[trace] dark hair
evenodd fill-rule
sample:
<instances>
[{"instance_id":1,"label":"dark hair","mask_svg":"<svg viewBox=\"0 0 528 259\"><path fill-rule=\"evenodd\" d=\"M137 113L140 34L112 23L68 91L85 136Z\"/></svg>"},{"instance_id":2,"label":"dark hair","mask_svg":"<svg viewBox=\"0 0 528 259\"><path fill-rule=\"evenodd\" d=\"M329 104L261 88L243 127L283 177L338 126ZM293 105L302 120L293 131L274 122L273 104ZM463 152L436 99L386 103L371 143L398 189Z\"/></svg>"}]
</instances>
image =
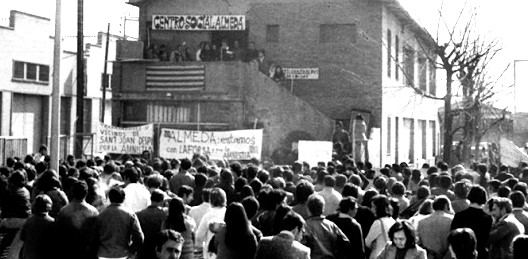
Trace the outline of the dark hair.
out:
<instances>
[{"instance_id":1,"label":"dark hair","mask_svg":"<svg viewBox=\"0 0 528 259\"><path fill-rule=\"evenodd\" d=\"M293 210L292 209L292 208L286 205L281 205L276 209L275 216L273 221L272 230L272 235L276 235L276 234L280 233L281 229L282 221L287 213Z\"/></svg>"},{"instance_id":2,"label":"dark hair","mask_svg":"<svg viewBox=\"0 0 528 259\"><path fill-rule=\"evenodd\" d=\"M16 170L10 175L8 179L8 183L13 187L17 189L20 188L24 187L26 183L26 178L25 174L21 171L20 170Z\"/></svg>"},{"instance_id":3,"label":"dark hair","mask_svg":"<svg viewBox=\"0 0 528 259\"><path fill-rule=\"evenodd\" d=\"M528 258L528 235L523 234L516 236L513 240L513 259L524 259Z\"/></svg>"},{"instance_id":4,"label":"dark hair","mask_svg":"<svg viewBox=\"0 0 528 259\"><path fill-rule=\"evenodd\" d=\"M233 202L227 207L224 220L226 224L225 241L226 246L231 249L239 251L247 255L252 252L253 254L256 250L255 243L256 239L251 229L250 224L245 211L243 205L237 202Z\"/></svg>"},{"instance_id":5,"label":"dark hair","mask_svg":"<svg viewBox=\"0 0 528 259\"><path fill-rule=\"evenodd\" d=\"M244 185L246 186L243 186L240 192L240 199L243 199L250 196L255 196L253 189L248 185Z\"/></svg>"},{"instance_id":6,"label":"dark hair","mask_svg":"<svg viewBox=\"0 0 528 259\"><path fill-rule=\"evenodd\" d=\"M383 195L378 195L372 200L372 204L376 206L376 211L375 209L376 214L376 218L389 217L391 216L390 202L387 196Z\"/></svg>"},{"instance_id":7,"label":"dark hair","mask_svg":"<svg viewBox=\"0 0 528 259\"><path fill-rule=\"evenodd\" d=\"M259 202L258 201L255 197L251 196L247 196L249 197L245 197L241 202L245 210L246 214L248 218L249 219L253 218L256 214L257 213L260 206Z\"/></svg>"},{"instance_id":8,"label":"dark hair","mask_svg":"<svg viewBox=\"0 0 528 259\"><path fill-rule=\"evenodd\" d=\"M308 197L314 193L315 193L314 186L309 182L305 180L300 180L297 185L295 190L297 203L305 203L308 199Z\"/></svg>"},{"instance_id":9,"label":"dark hair","mask_svg":"<svg viewBox=\"0 0 528 259\"><path fill-rule=\"evenodd\" d=\"M193 194L194 193L194 189L191 187L186 185L182 185L178 190L177 195L178 197L183 198L185 194L186 195L188 196Z\"/></svg>"},{"instance_id":10,"label":"dark hair","mask_svg":"<svg viewBox=\"0 0 528 259\"><path fill-rule=\"evenodd\" d=\"M396 182L394 182L391 189L393 194L396 195L404 195L405 193L405 187L403 183L398 181Z\"/></svg>"},{"instance_id":11,"label":"dark hair","mask_svg":"<svg viewBox=\"0 0 528 259\"><path fill-rule=\"evenodd\" d=\"M48 195L44 194L39 194L35 199L32 206L32 211L34 214L45 213L46 213L52 210L52 205L53 203L51 199Z\"/></svg>"},{"instance_id":12,"label":"dark hair","mask_svg":"<svg viewBox=\"0 0 528 259\"><path fill-rule=\"evenodd\" d=\"M165 196L163 192L164 191L158 190L160 189L156 189L152 191L151 196L150 198L151 202L155 202L160 203L158 202L163 202Z\"/></svg>"},{"instance_id":13,"label":"dark hair","mask_svg":"<svg viewBox=\"0 0 528 259\"><path fill-rule=\"evenodd\" d=\"M184 219L185 208L184 203L182 199L178 197L171 199L169 203L168 215L166 219L164 224L166 229L172 229L181 233L182 232L186 231L187 229L185 225L185 217Z\"/></svg>"},{"instance_id":14,"label":"dark hair","mask_svg":"<svg viewBox=\"0 0 528 259\"><path fill-rule=\"evenodd\" d=\"M522 192L525 196L528 195L528 185L524 182L520 182L516 184L512 189L512 191L518 191Z\"/></svg>"},{"instance_id":15,"label":"dark hair","mask_svg":"<svg viewBox=\"0 0 528 259\"><path fill-rule=\"evenodd\" d=\"M511 191L510 187L506 186L500 186L498 190L497 191L497 196L500 197L504 197L504 198L508 197Z\"/></svg>"},{"instance_id":16,"label":"dark hair","mask_svg":"<svg viewBox=\"0 0 528 259\"><path fill-rule=\"evenodd\" d=\"M496 179L493 179L488 182L488 185L491 190L496 192L499 188L501 186L501 182L500 181Z\"/></svg>"},{"instance_id":17,"label":"dark hair","mask_svg":"<svg viewBox=\"0 0 528 259\"><path fill-rule=\"evenodd\" d=\"M203 173L197 173L195 176L195 183L196 187L201 187L205 186L205 185L207 181L207 176Z\"/></svg>"},{"instance_id":18,"label":"dark hair","mask_svg":"<svg viewBox=\"0 0 528 259\"><path fill-rule=\"evenodd\" d=\"M428 198L431 194L430 190L428 186L419 186L416 194L418 199L423 199Z\"/></svg>"},{"instance_id":19,"label":"dark hair","mask_svg":"<svg viewBox=\"0 0 528 259\"><path fill-rule=\"evenodd\" d=\"M448 197L444 195L440 195L435 198L433 204L432 203L432 208L436 211L444 210L446 207L447 205L447 209L450 210L451 210L451 203Z\"/></svg>"},{"instance_id":20,"label":"dark hair","mask_svg":"<svg viewBox=\"0 0 528 259\"><path fill-rule=\"evenodd\" d=\"M452 178L450 176L446 175L440 175L438 179L438 186L444 189L449 189L451 187L452 183Z\"/></svg>"},{"instance_id":21,"label":"dark hair","mask_svg":"<svg viewBox=\"0 0 528 259\"><path fill-rule=\"evenodd\" d=\"M357 205L357 200L353 197L344 197L339 203L339 211L342 213L347 213L351 210L352 210L356 209Z\"/></svg>"},{"instance_id":22,"label":"dark hair","mask_svg":"<svg viewBox=\"0 0 528 259\"><path fill-rule=\"evenodd\" d=\"M180 165L181 169L186 170L190 169L192 165L192 162L187 158L185 158L180 160Z\"/></svg>"},{"instance_id":23,"label":"dark hair","mask_svg":"<svg viewBox=\"0 0 528 259\"><path fill-rule=\"evenodd\" d=\"M297 229L301 230L304 226L305 222L303 218L298 214L293 211L291 211L286 214L282 220L281 225L281 230L286 230L291 231L295 229Z\"/></svg>"},{"instance_id":24,"label":"dark hair","mask_svg":"<svg viewBox=\"0 0 528 259\"><path fill-rule=\"evenodd\" d=\"M328 187L335 187L335 177L330 175L325 175L324 178L324 185Z\"/></svg>"},{"instance_id":25,"label":"dark hair","mask_svg":"<svg viewBox=\"0 0 528 259\"><path fill-rule=\"evenodd\" d=\"M202 198L203 202L210 202L211 188L206 188L202 189Z\"/></svg>"},{"instance_id":26,"label":"dark hair","mask_svg":"<svg viewBox=\"0 0 528 259\"><path fill-rule=\"evenodd\" d=\"M468 193L469 192L471 187L471 183L470 181L466 179L463 179L455 183L454 188L454 193L457 198L463 199L467 199Z\"/></svg>"},{"instance_id":27,"label":"dark hair","mask_svg":"<svg viewBox=\"0 0 528 259\"><path fill-rule=\"evenodd\" d=\"M124 190L120 187L119 186L115 186L111 188L108 194L109 199L111 203L123 203L123 202L125 198L125 194Z\"/></svg>"},{"instance_id":28,"label":"dark hair","mask_svg":"<svg viewBox=\"0 0 528 259\"><path fill-rule=\"evenodd\" d=\"M454 253L457 258L472 259L477 258L477 240L475 234L472 229L468 228L457 228L459 229L452 230L449 234L447 240L451 247Z\"/></svg>"},{"instance_id":29,"label":"dark hair","mask_svg":"<svg viewBox=\"0 0 528 259\"><path fill-rule=\"evenodd\" d=\"M509 199L511 200L513 208L521 208L525 205L526 201L525 195L520 191L515 191L510 194Z\"/></svg>"},{"instance_id":30,"label":"dark hair","mask_svg":"<svg viewBox=\"0 0 528 259\"><path fill-rule=\"evenodd\" d=\"M368 189L363 196L363 199L361 205L366 206L370 208L371 208L371 203L374 198L379 195L379 193L378 191L373 189Z\"/></svg>"},{"instance_id":31,"label":"dark hair","mask_svg":"<svg viewBox=\"0 0 528 259\"><path fill-rule=\"evenodd\" d=\"M166 242L170 240L173 241L177 243L183 244L184 243L184 239L181 234L171 229L164 229L157 234L155 238L155 249L160 253L163 246Z\"/></svg>"},{"instance_id":32,"label":"dark hair","mask_svg":"<svg viewBox=\"0 0 528 259\"><path fill-rule=\"evenodd\" d=\"M407 220L398 220L391 226L388 232L389 237L392 242L394 242L394 234L399 231L403 230L406 237L406 241L405 246L406 249L413 248L416 246L415 239L416 241L416 237L414 228L411 223Z\"/></svg>"},{"instance_id":33,"label":"dark hair","mask_svg":"<svg viewBox=\"0 0 528 259\"><path fill-rule=\"evenodd\" d=\"M322 215L324 209L325 203L323 197L317 194L313 194L309 196L306 204L308 209L308 210L312 216L318 216Z\"/></svg>"},{"instance_id":34,"label":"dark hair","mask_svg":"<svg viewBox=\"0 0 528 259\"><path fill-rule=\"evenodd\" d=\"M131 167L130 168L126 168L123 173L124 178L127 179L132 183L137 183L139 179L139 174L135 168Z\"/></svg>"},{"instance_id":35,"label":"dark hair","mask_svg":"<svg viewBox=\"0 0 528 259\"><path fill-rule=\"evenodd\" d=\"M251 181L249 184L251 188L252 188L254 193L256 194L260 193L260 191L263 185L261 181L258 179L256 178L252 180Z\"/></svg>"},{"instance_id":36,"label":"dark hair","mask_svg":"<svg viewBox=\"0 0 528 259\"><path fill-rule=\"evenodd\" d=\"M347 183L343 188L342 192L342 196L343 198L351 196L351 197L358 198L358 193L359 189L358 186L355 185L351 183Z\"/></svg>"},{"instance_id":37,"label":"dark hair","mask_svg":"<svg viewBox=\"0 0 528 259\"><path fill-rule=\"evenodd\" d=\"M86 183L82 181L77 181L79 182L74 183L72 187L72 190L73 198L80 201L81 200L85 199L88 193L88 187Z\"/></svg>"},{"instance_id":38,"label":"dark hair","mask_svg":"<svg viewBox=\"0 0 528 259\"><path fill-rule=\"evenodd\" d=\"M494 197L491 199L493 202L493 206L498 206L499 210L505 209L506 214L507 213L511 213L512 211L512 202L510 199L503 197ZM492 209L491 207L490 210Z\"/></svg>"}]
</instances>

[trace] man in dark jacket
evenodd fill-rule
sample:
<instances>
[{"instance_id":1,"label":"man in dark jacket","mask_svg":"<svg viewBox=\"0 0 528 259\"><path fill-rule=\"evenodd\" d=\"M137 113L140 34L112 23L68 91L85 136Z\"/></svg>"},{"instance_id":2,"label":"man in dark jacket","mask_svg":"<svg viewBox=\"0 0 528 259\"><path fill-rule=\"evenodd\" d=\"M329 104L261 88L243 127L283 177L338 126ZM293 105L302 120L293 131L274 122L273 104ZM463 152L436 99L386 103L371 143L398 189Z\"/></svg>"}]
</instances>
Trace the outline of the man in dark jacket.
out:
<instances>
[{"instance_id":1,"label":"man in dark jacket","mask_svg":"<svg viewBox=\"0 0 528 259\"><path fill-rule=\"evenodd\" d=\"M339 206L338 212L334 214L328 216L325 218L335 223L344 233L350 241L350 247L349 251L354 251L354 255L350 254L349 253L348 258L365 258L364 240L361 227L357 221L353 218L357 211L357 206L356 199L352 197L345 197L340 201Z\"/></svg>"}]
</instances>

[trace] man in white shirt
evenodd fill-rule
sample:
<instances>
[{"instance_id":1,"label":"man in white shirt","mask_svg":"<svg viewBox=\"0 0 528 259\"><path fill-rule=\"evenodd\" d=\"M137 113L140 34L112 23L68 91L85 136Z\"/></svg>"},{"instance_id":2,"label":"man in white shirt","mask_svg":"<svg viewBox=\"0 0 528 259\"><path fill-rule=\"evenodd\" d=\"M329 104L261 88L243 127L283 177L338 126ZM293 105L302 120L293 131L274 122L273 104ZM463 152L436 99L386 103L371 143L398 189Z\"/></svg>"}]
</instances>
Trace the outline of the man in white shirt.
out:
<instances>
[{"instance_id":1,"label":"man in white shirt","mask_svg":"<svg viewBox=\"0 0 528 259\"><path fill-rule=\"evenodd\" d=\"M316 193L321 196L322 196L325 202L325 205L323 213L324 216L327 216L336 212L339 207L339 203L342 199L342 195L334 189L335 185L335 177L330 175L326 175L324 179L324 183L325 185L321 191Z\"/></svg>"},{"instance_id":2,"label":"man in white shirt","mask_svg":"<svg viewBox=\"0 0 528 259\"><path fill-rule=\"evenodd\" d=\"M125 169L124 174L125 187L124 188L125 195L125 199L122 205L130 209L134 212L138 212L146 208L150 205L150 198L151 194L144 185L138 183L139 175L137 171L134 167L130 167Z\"/></svg>"}]
</instances>

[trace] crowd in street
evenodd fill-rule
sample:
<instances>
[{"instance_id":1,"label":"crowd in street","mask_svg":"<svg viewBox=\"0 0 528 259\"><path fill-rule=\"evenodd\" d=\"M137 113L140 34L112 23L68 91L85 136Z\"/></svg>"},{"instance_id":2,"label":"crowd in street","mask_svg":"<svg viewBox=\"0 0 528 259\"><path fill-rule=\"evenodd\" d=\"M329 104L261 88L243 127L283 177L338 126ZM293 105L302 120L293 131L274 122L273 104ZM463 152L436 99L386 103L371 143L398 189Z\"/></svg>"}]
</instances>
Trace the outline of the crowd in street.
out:
<instances>
[{"instance_id":1,"label":"crowd in street","mask_svg":"<svg viewBox=\"0 0 528 259\"><path fill-rule=\"evenodd\" d=\"M191 159L175 159L151 158L148 152L137 158L126 156L114 161L110 157L76 160L70 155L60 166L58 172L49 169L47 151L43 148L41 153L23 158L8 158L0 169L1 251L6 258L214 258L222 259L275 258L391 258L480 258L528 258L528 216L526 198L528 190L528 164L522 162L518 168L474 163L470 168L442 163L413 168L404 163L387 165L380 169L373 169L371 163L356 162L345 155L341 159L311 165L301 161L279 166L254 159L247 163L210 160L199 153Z\"/></svg>"}]
</instances>

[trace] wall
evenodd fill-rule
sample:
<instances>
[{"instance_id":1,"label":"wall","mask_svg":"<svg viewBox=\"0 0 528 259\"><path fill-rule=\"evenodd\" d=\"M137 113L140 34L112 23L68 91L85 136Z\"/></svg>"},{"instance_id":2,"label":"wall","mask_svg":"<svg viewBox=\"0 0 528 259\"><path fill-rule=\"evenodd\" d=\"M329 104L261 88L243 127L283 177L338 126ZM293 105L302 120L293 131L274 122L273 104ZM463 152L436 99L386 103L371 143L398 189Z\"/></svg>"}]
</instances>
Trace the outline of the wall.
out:
<instances>
[{"instance_id":1,"label":"wall","mask_svg":"<svg viewBox=\"0 0 528 259\"><path fill-rule=\"evenodd\" d=\"M351 115L351 109L372 111L371 126L379 127L381 114L381 60L379 31L381 30L381 7L378 1L354 0L356 1L270 1L266 3L253 3L248 13L250 22L250 40L256 42L256 47L265 49L267 57L283 67L320 67L319 80L296 80L294 93L317 109L333 119L349 120ZM357 24L356 42L326 43L320 43L320 24ZM266 43L266 31L267 25L279 25L279 43Z\"/></svg>"},{"instance_id":2,"label":"wall","mask_svg":"<svg viewBox=\"0 0 528 259\"><path fill-rule=\"evenodd\" d=\"M420 55L434 57L428 41L424 41L422 36L428 33L424 31L417 31L415 25L412 21L401 19L401 13L397 14L398 10L384 5L382 29L379 34L382 40L381 52L383 56L383 68L382 72L383 82L383 108L382 123L380 135L381 140L380 147L381 164L400 162L414 163L419 166L425 162L434 162L434 156L438 155L440 127L438 116L438 108L442 106L443 101L425 97L406 85L406 74L402 71L404 58L403 51L404 46L412 48L415 52L414 61L414 75L413 79L418 89L419 75L418 59ZM399 41L399 49L398 53L399 67L396 63L395 39L397 34ZM391 57L388 53L387 30L391 30ZM429 76L431 71L427 65L427 93L432 83ZM388 76L388 59L391 59L391 74ZM409 161L409 152L414 152L414 161ZM426 122L425 132L420 126L422 121ZM422 158L423 144L426 150L425 159ZM425 135L426 142L422 143L422 135ZM395 77L398 68L399 78ZM430 122L434 122L434 131ZM423 51L430 52L423 55ZM433 137L436 143L433 145ZM436 84L437 89L441 86Z\"/></svg>"}]
</instances>

